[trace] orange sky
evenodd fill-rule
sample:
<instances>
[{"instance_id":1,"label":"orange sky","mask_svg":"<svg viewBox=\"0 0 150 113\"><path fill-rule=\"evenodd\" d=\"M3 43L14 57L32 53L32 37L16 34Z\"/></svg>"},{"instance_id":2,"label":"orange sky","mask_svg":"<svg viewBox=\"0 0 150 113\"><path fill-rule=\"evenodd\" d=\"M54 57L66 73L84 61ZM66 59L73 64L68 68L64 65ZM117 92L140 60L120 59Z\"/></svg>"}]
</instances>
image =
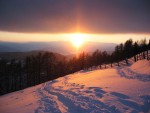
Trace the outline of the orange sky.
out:
<instances>
[{"instance_id":1,"label":"orange sky","mask_svg":"<svg viewBox=\"0 0 150 113\"><path fill-rule=\"evenodd\" d=\"M4 41L17 42L39 42L43 41L41 42L54 41L70 41L72 37L73 34L76 34L74 33L67 33L69 34L65 33L55 34L54 33L52 34L36 33L24 33L10 32L6 32L0 31L0 41ZM150 39L150 34L85 34L83 33L84 38L86 41L101 42L118 43L119 43L123 42L130 38L132 38L134 41L139 40L146 38L147 40Z\"/></svg>"}]
</instances>

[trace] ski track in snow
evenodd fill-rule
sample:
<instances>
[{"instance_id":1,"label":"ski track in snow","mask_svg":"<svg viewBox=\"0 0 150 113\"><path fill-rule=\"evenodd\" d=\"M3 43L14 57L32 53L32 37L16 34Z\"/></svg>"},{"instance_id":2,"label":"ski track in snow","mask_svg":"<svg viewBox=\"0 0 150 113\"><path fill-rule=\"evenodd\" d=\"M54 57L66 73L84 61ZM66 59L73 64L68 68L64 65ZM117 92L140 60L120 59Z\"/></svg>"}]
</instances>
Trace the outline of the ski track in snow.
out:
<instances>
[{"instance_id":1,"label":"ski track in snow","mask_svg":"<svg viewBox=\"0 0 150 113\"><path fill-rule=\"evenodd\" d=\"M99 88L95 87L90 87L86 89L84 86L85 85L81 85L73 83L68 83L67 81L67 77L65 77L63 84L64 85L70 88L71 89L63 90L61 86L59 87L55 87L55 89L52 85L55 81L49 82L51 83L46 83L43 87L43 88L38 90L38 94L41 96L41 100L39 102L40 106L35 110L35 113L98 113L103 112L108 113L115 112L117 113L115 106L109 106L100 101L100 97L101 99L105 93L106 95L106 92Z\"/></svg>"},{"instance_id":2,"label":"ski track in snow","mask_svg":"<svg viewBox=\"0 0 150 113\"><path fill-rule=\"evenodd\" d=\"M52 85L57 82L61 82L60 81L54 80L48 83L45 83L42 88L37 91L38 95L42 98L41 99L39 102L39 106L35 111L35 113L114 113L127 112L127 111L136 113L141 112L148 112L150 107L150 96L148 95L147 95L140 97L144 100L144 104L142 105L139 104L130 99L131 98L123 94L116 92L107 92L103 90L99 87L86 87L83 85L81 85L73 83L68 83L68 78L66 77L65 76L61 86L53 87ZM108 98L108 100L107 102L103 102L101 99L104 97ZM121 108L117 108L116 105L117 103L120 107ZM63 89L63 87L67 87L67 89Z\"/></svg>"},{"instance_id":3,"label":"ski track in snow","mask_svg":"<svg viewBox=\"0 0 150 113\"><path fill-rule=\"evenodd\" d=\"M141 81L148 82L150 81L150 75L142 74L136 72L132 70L128 67L123 67L125 68L117 68L117 70L118 74L122 77L124 77L128 79L137 79Z\"/></svg>"}]
</instances>

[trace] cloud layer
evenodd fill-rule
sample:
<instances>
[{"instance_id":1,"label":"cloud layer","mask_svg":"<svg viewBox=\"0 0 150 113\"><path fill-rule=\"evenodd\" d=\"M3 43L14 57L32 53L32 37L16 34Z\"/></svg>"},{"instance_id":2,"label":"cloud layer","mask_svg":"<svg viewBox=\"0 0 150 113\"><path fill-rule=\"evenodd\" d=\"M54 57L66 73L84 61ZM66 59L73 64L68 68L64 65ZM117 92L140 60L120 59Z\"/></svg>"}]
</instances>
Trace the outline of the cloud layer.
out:
<instances>
[{"instance_id":1,"label":"cloud layer","mask_svg":"<svg viewBox=\"0 0 150 113\"><path fill-rule=\"evenodd\" d=\"M0 31L25 32L33 32L54 33L70 33L74 32L95 33L150 33L150 4L149 0L0 0Z\"/></svg>"}]
</instances>

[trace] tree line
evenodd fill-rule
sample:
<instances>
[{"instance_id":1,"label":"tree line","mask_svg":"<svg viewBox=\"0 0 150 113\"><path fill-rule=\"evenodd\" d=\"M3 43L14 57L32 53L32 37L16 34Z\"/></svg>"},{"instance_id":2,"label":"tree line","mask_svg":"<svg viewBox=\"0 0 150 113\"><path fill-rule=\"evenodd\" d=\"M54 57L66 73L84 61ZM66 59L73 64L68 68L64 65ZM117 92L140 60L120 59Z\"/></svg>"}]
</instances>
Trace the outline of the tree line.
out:
<instances>
[{"instance_id":1,"label":"tree line","mask_svg":"<svg viewBox=\"0 0 150 113\"><path fill-rule=\"evenodd\" d=\"M134 42L132 41L134 40L130 39L123 43L122 43L116 46L114 51L112 53L108 53L105 51L96 50L96 51L90 54L84 52L80 53L77 57L74 57L69 60L65 59L61 60L61 61L57 59L53 53L49 52L41 53L39 51L38 55L33 55L26 57L23 61L15 59L13 59L9 62L5 59L0 59L0 95L19 90L39 84L51 80L76 72L82 70L89 70L89 68L94 67L92 66L102 68L101 66L104 64L110 64L115 63L117 62L119 67L119 62L126 59L126 63L128 63L127 59L134 56L135 63L138 59L137 54L142 53L143 57L143 58L147 58L149 60L148 54L148 50L150 50L150 39L148 43L145 38L144 40ZM143 51L147 51L146 53Z\"/></svg>"}]
</instances>

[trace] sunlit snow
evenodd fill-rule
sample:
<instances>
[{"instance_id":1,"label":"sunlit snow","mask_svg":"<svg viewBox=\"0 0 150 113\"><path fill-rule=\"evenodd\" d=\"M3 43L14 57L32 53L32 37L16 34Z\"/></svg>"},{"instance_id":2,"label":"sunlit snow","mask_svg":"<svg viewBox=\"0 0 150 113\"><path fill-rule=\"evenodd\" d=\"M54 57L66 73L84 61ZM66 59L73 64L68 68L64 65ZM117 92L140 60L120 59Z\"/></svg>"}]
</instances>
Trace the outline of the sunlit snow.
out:
<instances>
[{"instance_id":1,"label":"sunlit snow","mask_svg":"<svg viewBox=\"0 0 150 113\"><path fill-rule=\"evenodd\" d=\"M26 89L16 92L5 95L0 97L0 112L3 113L103 113L101 112L108 113L131 113L144 112L142 113L150 112L150 61L145 60L141 60L129 66L119 67L108 69L90 71L80 72L68 75L64 77L59 78L55 80L44 83L43 84Z\"/></svg>"}]
</instances>

